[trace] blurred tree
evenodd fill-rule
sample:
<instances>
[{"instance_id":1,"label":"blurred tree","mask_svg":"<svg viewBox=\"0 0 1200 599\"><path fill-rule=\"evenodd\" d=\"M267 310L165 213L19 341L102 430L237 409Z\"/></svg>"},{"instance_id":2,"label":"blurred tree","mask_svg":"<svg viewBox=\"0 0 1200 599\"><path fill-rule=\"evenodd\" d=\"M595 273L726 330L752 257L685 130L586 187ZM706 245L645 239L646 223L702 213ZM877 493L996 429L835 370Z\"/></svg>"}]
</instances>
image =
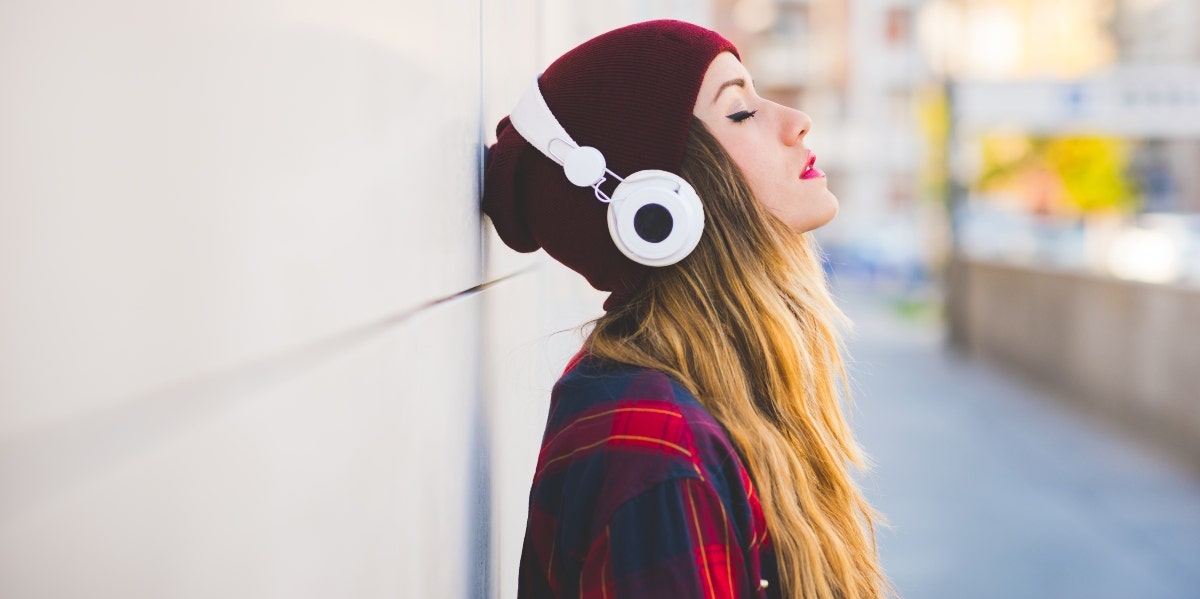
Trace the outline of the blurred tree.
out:
<instances>
[{"instance_id":1,"label":"blurred tree","mask_svg":"<svg viewBox=\"0 0 1200 599\"><path fill-rule=\"evenodd\" d=\"M921 185L924 197L940 202L947 201L949 176L947 159L950 129L950 116L948 99L945 87L940 85L928 85L915 90L914 96L920 133L926 149L923 156L921 171Z\"/></svg>"},{"instance_id":2,"label":"blurred tree","mask_svg":"<svg viewBox=\"0 0 1200 599\"><path fill-rule=\"evenodd\" d=\"M1063 213L1082 214L1098 212L1127 212L1135 208L1135 184L1126 174L1129 157L1129 143L1119 138L1100 136L1086 136L1039 138L1018 134L988 134L980 140L981 168L973 187L982 191L1008 191L1022 197L1031 211L1042 213Z\"/></svg>"},{"instance_id":3,"label":"blurred tree","mask_svg":"<svg viewBox=\"0 0 1200 599\"><path fill-rule=\"evenodd\" d=\"M1125 175L1129 152L1127 142L1113 137L1092 136L1056 138L1044 142L1043 156L1048 166L1059 178L1070 202L1081 212L1107 211L1111 210L1128 211L1134 207L1132 183Z\"/></svg>"}]
</instances>

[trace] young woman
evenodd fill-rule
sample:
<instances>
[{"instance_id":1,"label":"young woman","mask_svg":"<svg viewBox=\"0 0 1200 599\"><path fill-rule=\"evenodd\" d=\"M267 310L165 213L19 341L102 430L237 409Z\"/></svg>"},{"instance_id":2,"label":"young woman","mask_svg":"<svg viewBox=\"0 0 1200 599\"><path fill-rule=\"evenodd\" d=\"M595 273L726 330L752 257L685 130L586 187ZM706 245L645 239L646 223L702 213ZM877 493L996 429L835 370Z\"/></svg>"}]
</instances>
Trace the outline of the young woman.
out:
<instances>
[{"instance_id":1,"label":"young woman","mask_svg":"<svg viewBox=\"0 0 1200 599\"><path fill-rule=\"evenodd\" d=\"M483 206L504 242L520 252L542 249L611 294L583 347L556 385L533 485L519 581L521 597L717 597L876 598L889 593L875 550L871 511L851 478L851 468L862 460L843 416L844 373L837 325L843 318L827 292L825 277L806 233L833 219L838 205L804 140L812 124L807 114L760 98L734 46L715 32L678 21L654 21L625 27L594 38L555 61L500 126L486 165ZM689 183L702 208L688 208ZM659 252L657 244L682 243Z\"/></svg>"}]
</instances>

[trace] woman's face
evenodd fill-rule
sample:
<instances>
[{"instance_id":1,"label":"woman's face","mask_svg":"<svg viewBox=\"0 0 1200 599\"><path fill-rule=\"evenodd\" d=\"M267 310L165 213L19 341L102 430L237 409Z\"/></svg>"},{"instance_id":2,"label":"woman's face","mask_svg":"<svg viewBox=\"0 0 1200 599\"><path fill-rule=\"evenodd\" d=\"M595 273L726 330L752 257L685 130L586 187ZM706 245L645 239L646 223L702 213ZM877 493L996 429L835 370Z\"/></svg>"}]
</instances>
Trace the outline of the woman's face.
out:
<instances>
[{"instance_id":1,"label":"woman's face","mask_svg":"<svg viewBox=\"0 0 1200 599\"><path fill-rule=\"evenodd\" d=\"M721 144L745 175L756 198L772 213L796 232L807 232L828 223L838 212L838 199L827 189L825 174L815 167L815 154L804 145L805 138L813 123L807 114L761 98L756 94L749 72L733 54L724 51L711 63L704 77L693 112Z\"/></svg>"}]
</instances>

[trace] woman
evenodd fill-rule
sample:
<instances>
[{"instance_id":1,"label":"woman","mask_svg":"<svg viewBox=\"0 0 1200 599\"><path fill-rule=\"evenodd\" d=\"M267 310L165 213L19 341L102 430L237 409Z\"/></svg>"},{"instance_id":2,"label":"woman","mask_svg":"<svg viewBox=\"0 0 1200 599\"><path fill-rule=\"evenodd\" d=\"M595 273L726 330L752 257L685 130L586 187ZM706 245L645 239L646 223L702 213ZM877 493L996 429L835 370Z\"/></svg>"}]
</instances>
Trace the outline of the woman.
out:
<instances>
[{"instance_id":1,"label":"woman","mask_svg":"<svg viewBox=\"0 0 1200 599\"><path fill-rule=\"evenodd\" d=\"M843 318L828 294L822 270L805 233L833 219L838 205L804 140L812 123L806 114L759 98L734 46L713 31L677 21L654 21L618 29L588 41L554 62L501 124L487 160L483 206L504 242L520 252L541 249L611 294L582 349L556 385L533 486L519 581L521 597L758 597L855 598L883 596L889 589L877 561L870 510L852 480L849 468L862 460L844 420L839 397L845 383L836 324ZM640 183L645 170L663 182L650 201L621 189ZM699 220L688 210L689 183L703 208ZM654 244L672 240L682 244L657 254Z\"/></svg>"}]
</instances>

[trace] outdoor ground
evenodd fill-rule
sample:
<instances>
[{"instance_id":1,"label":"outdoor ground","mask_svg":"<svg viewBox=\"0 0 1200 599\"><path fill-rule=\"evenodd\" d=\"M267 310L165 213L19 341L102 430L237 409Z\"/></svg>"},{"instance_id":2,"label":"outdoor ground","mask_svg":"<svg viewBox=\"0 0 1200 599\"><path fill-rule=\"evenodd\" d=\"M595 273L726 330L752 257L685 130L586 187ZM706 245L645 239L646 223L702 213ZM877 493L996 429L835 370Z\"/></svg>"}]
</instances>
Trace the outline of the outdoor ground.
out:
<instances>
[{"instance_id":1,"label":"outdoor ground","mask_svg":"<svg viewBox=\"0 0 1200 599\"><path fill-rule=\"evenodd\" d=\"M1200 599L1200 483L1192 472L1108 426L1076 414L1050 392L991 367L945 350L935 311L859 292L841 291L838 298L857 326L850 342L855 399L853 426L875 466L862 480L867 496L891 524L878 532L882 562L903 597L914 599L1084 599Z\"/></svg>"}]
</instances>

